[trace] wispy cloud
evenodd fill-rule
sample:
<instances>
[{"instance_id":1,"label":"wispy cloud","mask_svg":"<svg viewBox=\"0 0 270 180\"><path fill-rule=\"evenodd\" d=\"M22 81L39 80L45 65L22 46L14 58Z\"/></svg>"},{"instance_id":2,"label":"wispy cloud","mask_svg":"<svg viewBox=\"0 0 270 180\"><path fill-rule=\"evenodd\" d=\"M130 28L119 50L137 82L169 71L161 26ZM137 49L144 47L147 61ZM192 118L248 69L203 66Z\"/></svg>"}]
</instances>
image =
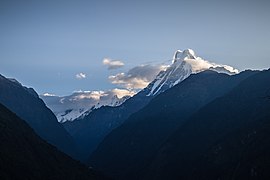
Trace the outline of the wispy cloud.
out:
<instances>
[{"instance_id":1,"label":"wispy cloud","mask_svg":"<svg viewBox=\"0 0 270 180\"><path fill-rule=\"evenodd\" d=\"M108 70L116 69L120 68L124 66L124 63L122 61L118 60L112 60L108 58L104 58L103 60L103 64L107 66Z\"/></svg>"},{"instance_id":2,"label":"wispy cloud","mask_svg":"<svg viewBox=\"0 0 270 180\"><path fill-rule=\"evenodd\" d=\"M116 88L111 90L110 90L113 94L117 95L118 98L121 98L125 96L132 96L136 94L136 92L131 90L125 89L120 89Z\"/></svg>"},{"instance_id":3,"label":"wispy cloud","mask_svg":"<svg viewBox=\"0 0 270 180\"><path fill-rule=\"evenodd\" d=\"M85 79L86 78L86 74L82 72L79 73L75 75L76 79Z\"/></svg>"},{"instance_id":4,"label":"wispy cloud","mask_svg":"<svg viewBox=\"0 0 270 180\"><path fill-rule=\"evenodd\" d=\"M123 72L118 74L109 76L109 79L112 84L115 84L120 85L128 89L141 89L147 86L156 76L160 71L165 69L167 67L163 65L151 65L147 64L149 65L143 65L137 66L131 69L126 73Z\"/></svg>"},{"instance_id":5,"label":"wispy cloud","mask_svg":"<svg viewBox=\"0 0 270 180\"><path fill-rule=\"evenodd\" d=\"M42 96L54 97L57 95L49 93L45 93L41 95L44 95Z\"/></svg>"},{"instance_id":6,"label":"wispy cloud","mask_svg":"<svg viewBox=\"0 0 270 180\"><path fill-rule=\"evenodd\" d=\"M238 70L228 65L218 64L211 62L210 62L199 57L195 58L197 59L186 59L185 61L191 65L193 73L195 73L203 71L209 69L215 70L219 70L223 69L223 71L232 74L234 74L239 72Z\"/></svg>"},{"instance_id":7,"label":"wispy cloud","mask_svg":"<svg viewBox=\"0 0 270 180\"><path fill-rule=\"evenodd\" d=\"M102 100L103 101L107 101L112 99L112 97L116 95L119 98L121 98L125 96L132 96L137 92L130 90L124 89L120 89L116 88L114 89L103 91L84 91L80 90L78 91L74 91L74 93L70 96L66 98L70 101L76 101L84 99L84 100L88 100L88 101L92 100L93 102Z\"/></svg>"}]
</instances>

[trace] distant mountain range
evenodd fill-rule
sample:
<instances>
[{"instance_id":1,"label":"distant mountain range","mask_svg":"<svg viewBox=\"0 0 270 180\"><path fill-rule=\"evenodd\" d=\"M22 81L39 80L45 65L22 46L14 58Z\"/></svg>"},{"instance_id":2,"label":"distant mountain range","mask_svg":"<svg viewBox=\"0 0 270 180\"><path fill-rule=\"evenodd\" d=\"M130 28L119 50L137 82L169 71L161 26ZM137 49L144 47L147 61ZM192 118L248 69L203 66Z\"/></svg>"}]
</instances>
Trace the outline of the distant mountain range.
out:
<instances>
[{"instance_id":1,"label":"distant mountain range","mask_svg":"<svg viewBox=\"0 0 270 180\"><path fill-rule=\"evenodd\" d=\"M40 95L40 98L43 99L47 106L53 111L57 118L59 122L63 123L67 121L72 121L78 118L82 118L87 115L93 110L101 107L102 106L118 106L125 102L130 96L127 95L120 98L112 91L106 91L108 92L100 91L80 91L76 92L71 95L62 97L51 94L46 93L42 95Z\"/></svg>"}]
</instances>

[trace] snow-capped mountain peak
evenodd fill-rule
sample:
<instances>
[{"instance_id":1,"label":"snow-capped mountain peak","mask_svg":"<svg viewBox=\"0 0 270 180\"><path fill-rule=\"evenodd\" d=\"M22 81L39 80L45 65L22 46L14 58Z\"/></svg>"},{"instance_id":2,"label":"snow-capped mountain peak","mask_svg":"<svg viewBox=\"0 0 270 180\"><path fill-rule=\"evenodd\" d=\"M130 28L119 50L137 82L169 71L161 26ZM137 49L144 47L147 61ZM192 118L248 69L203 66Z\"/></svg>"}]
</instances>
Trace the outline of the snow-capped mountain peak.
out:
<instances>
[{"instance_id":1,"label":"snow-capped mountain peak","mask_svg":"<svg viewBox=\"0 0 270 180\"><path fill-rule=\"evenodd\" d=\"M179 50L177 50L174 54L172 63L174 63L178 61L181 61L189 59L195 59L198 57L194 54L196 53L191 49L187 49L183 51Z\"/></svg>"},{"instance_id":2,"label":"snow-capped mountain peak","mask_svg":"<svg viewBox=\"0 0 270 180\"><path fill-rule=\"evenodd\" d=\"M190 59L196 59L196 56L193 50L189 49L182 51L181 50L177 50L174 54L172 63L165 71L161 71L153 81L148 85L147 89L150 89L148 96L153 96L165 91L166 90L177 84L182 81L186 78L192 73L192 69L191 65L186 62L185 60Z\"/></svg>"},{"instance_id":3,"label":"snow-capped mountain peak","mask_svg":"<svg viewBox=\"0 0 270 180\"><path fill-rule=\"evenodd\" d=\"M201 58L197 56L196 56L195 52L191 49L187 49L183 51L179 50L176 50L173 57L172 64L168 66L168 67L165 71L161 71L152 82L145 88L149 90L148 96L154 96L174 86L182 81L187 78L190 74L195 73L197 73L206 70L210 70L215 71L221 73L234 74L238 73L238 70L230 66L220 64L212 63Z\"/></svg>"}]
</instances>

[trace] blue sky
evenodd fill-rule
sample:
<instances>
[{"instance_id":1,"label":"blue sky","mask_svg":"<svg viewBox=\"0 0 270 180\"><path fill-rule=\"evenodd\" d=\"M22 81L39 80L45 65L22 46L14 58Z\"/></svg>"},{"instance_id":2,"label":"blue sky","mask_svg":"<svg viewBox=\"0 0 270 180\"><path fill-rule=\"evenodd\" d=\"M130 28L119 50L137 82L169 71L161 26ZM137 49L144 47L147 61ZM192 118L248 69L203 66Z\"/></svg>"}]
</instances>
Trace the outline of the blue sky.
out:
<instances>
[{"instance_id":1,"label":"blue sky","mask_svg":"<svg viewBox=\"0 0 270 180\"><path fill-rule=\"evenodd\" d=\"M213 1L208 0L204 1L195 0L187 1L166 0L162 1L145 1L141 0L133 1L72 0L48 0L44 1L34 0L0 0L0 73L8 77L14 77L24 84L33 87L40 93L48 92L60 95L66 95L75 90L103 90L115 88L117 86L110 83L108 77L122 72L126 72L137 65L151 63L157 64L172 58L173 54L176 49L192 48L197 54L205 59L218 63L227 64L240 69L259 69L270 68L270 4L267 0ZM103 58L110 58L114 60L121 60L126 65L121 68L109 70L102 64ZM77 79L75 75L81 72L85 73L87 78Z\"/></svg>"}]
</instances>

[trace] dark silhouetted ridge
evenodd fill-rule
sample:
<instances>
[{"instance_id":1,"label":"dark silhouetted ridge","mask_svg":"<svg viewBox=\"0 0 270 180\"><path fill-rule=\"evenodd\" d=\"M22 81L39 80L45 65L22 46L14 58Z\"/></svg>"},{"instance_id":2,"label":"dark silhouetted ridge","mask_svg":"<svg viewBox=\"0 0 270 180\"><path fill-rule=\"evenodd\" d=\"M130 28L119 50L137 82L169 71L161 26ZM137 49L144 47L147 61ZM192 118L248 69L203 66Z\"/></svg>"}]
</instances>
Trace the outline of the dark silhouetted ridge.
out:
<instances>
[{"instance_id":1,"label":"dark silhouetted ridge","mask_svg":"<svg viewBox=\"0 0 270 180\"><path fill-rule=\"evenodd\" d=\"M102 176L98 175L85 166L74 160L43 140L29 127L27 123L22 120L16 115L1 104L0 105L0 176L1 180L80 180L103 179Z\"/></svg>"}]
</instances>

